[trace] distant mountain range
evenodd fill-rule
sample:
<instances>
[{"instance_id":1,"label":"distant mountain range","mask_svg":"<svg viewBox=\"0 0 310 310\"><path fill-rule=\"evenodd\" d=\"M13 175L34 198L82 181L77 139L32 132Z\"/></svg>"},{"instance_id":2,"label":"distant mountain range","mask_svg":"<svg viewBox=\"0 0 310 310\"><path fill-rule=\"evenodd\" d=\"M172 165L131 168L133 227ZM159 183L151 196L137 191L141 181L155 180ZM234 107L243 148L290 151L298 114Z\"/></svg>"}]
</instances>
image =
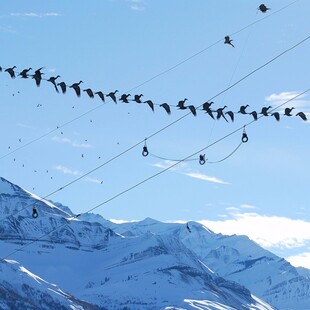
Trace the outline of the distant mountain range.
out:
<instances>
[{"instance_id":1,"label":"distant mountain range","mask_svg":"<svg viewBox=\"0 0 310 310\"><path fill-rule=\"evenodd\" d=\"M115 224L95 214L83 214L76 219L70 209L60 204L44 200L12 183L0 177L0 309L171 309L183 309L254 310L281 309L310 310L310 271L306 269L300 270L292 266L285 260L264 249L245 236L227 236L214 233L202 225L195 222L189 222L185 224L163 223L150 218L138 222ZM34 206L38 213L37 219L32 217Z\"/></svg>"}]
</instances>

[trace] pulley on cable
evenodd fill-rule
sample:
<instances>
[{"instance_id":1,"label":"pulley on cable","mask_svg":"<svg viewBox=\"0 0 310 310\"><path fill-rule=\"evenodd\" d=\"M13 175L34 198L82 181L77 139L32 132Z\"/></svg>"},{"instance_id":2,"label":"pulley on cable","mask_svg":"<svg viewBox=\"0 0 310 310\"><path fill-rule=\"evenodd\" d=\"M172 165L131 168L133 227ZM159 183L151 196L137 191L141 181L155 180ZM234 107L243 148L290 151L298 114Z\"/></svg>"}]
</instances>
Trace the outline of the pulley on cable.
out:
<instances>
[{"instance_id":1,"label":"pulley on cable","mask_svg":"<svg viewBox=\"0 0 310 310\"><path fill-rule=\"evenodd\" d=\"M148 156L149 153L148 150L146 143L147 138L146 140L145 138L145 142L143 148L142 154L144 157Z\"/></svg>"},{"instance_id":2,"label":"pulley on cable","mask_svg":"<svg viewBox=\"0 0 310 310\"><path fill-rule=\"evenodd\" d=\"M245 130L245 126L244 125L242 137L242 142L244 143L248 142L248 138L247 134Z\"/></svg>"}]
</instances>

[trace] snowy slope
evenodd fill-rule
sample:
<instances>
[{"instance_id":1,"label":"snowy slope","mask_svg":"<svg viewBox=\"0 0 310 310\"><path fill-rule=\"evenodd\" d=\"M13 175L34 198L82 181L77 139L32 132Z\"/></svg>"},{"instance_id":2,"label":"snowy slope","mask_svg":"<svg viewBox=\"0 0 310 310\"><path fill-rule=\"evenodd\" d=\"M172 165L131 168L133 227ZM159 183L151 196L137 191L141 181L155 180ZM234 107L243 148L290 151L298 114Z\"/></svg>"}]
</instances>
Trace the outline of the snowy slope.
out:
<instances>
[{"instance_id":1,"label":"snowy slope","mask_svg":"<svg viewBox=\"0 0 310 310\"><path fill-rule=\"evenodd\" d=\"M40 305L40 301L46 290L60 291L48 283L54 283L70 294L70 301L74 298L98 305L102 309L238 309L274 309L251 294L249 290L239 284L227 280L214 273L203 260L198 248L209 240L216 244L217 236L197 223L191 223L191 234L184 225L162 223L151 219L125 226L123 234L119 233L114 224L102 219L103 225L95 221L81 217L74 219L68 209L62 210L61 205L45 201L9 182L0 178L0 218L0 254L2 258L14 259L24 266L15 265L8 274L0 270L0 288L10 284L11 292L24 299L24 284L30 286L37 298L36 306ZM34 219L31 214L34 204L40 216ZM37 287L29 284L29 278L41 284ZM195 245L191 250L189 243ZM26 272L20 278L21 271Z\"/></svg>"},{"instance_id":2,"label":"snowy slope","mask_svg":"<svg viewBox=\"0 0 310 310\"><path fill-rule=\"evenodd\" d=\"M59 309L63 310L68 309L74 309L78 310L82 309L95 310L99 308L95 306L77 299L70 295L65 293L54 284L51 284L39 277L35 275L15 261L11 260L4 260L0 262L0 309L4 310L23 309Z\"/></svg>"},{"instance_id":3,"label":"snowy slope","mask_svg":"<svg viewBox=\"0 0 310 310\"><path fill-rule=\"evenodd\" d=\"M309 270L296 268L283 259L264 249L247 237L234 235L228 236L214 233L202 225L194 222L187 222L190 233L185 224L164 223L148 218L143 221L139 222L119 224L111 223L109 227L118 233L136 236L144 233L148 230L160 235L173 235L178 237L186 247L195 253L206 265L225 279L234 281L246 287L253 293L269 303L281 309L310 310L310 285ZM95 220L100 221L98 215ZM87 216L91 219L91 214ZM102 222L107 222L104 218Z\"/></svg>"}]
</instances>

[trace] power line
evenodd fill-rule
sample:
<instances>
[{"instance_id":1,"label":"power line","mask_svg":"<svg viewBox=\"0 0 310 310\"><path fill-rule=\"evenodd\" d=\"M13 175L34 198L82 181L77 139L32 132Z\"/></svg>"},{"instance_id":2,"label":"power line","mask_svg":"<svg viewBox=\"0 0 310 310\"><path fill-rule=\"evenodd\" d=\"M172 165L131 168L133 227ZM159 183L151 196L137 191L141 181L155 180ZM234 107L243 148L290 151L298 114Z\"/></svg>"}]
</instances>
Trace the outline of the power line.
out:
<instances>
[{"instance_id":1,"label":"power line","mask_svg":"<svg viewBox=\"0 0 310 310\"><path fill-rule=\"evenodd\" d=\"M69 186L75 183L81 179L99 169L120 157L136 147L145 141L145 139L149 139L155 136L177 123L192 113L188 112L181 117L161 128L155 132L151 134L146 138L140 141L108 160L102 164L82 175L56 190L49 194L43 197L42 200L47 198ZM209 102L237 85L250 76L257 72L288 52L294 49L306 41L310 39L310 35L294 45L285 50L262 65L255 69L250 72L238 80L234 83L218 93L208 100ZM27 206L18 211L21 212L30 206ZM197 107L198 109L204 105L201 105ZM34 204L29 205L33 206Z\"/></svg>"},{"instance_id":2,"label":"power line","mask_svg":"<svg viewBox=\"0 0 310 310\"><path fill-rule=\"evenodd\" d=\"M191 154L175 163L167 167L159 172L148 177L128 188L100 203L88 210L82 213L76 215L68 220L72 220L76 219L83 214L89 213L102 206L112 201L130 191L153 179L183 162L192 157L219 143L224 140L241 130L245 130L245 127L249 126L263 117L265 116L263 114L256 119L236 129L222 137L216 140L212 143ZM36 239L26 244L20 248L10 253L3 258L0 258L0 262L4 260L27 247L49 235L58 229L62 227L68 223L64 221L64 223L56 227L47 233ZM296 99L301 96L310 91L310 88L300 93L281 104L271 110L273 111L278 109L284 105Z\"/></svg>"},{"instance_id":3,"label":"power line","mask_svg":"<svg viewBox=\"0 0 310 310\"><path fill-rule=\"evenodd\" d=\"M23 145L0 157L0 160L38 141L56 131L59 129L64 127L89 114L103 106L105 104L101 104L94 108L87 111L79 116L68 121L62 124L56 128L34 139ZM220 39L215 42L199 51L195 53L189 57L176 64L154 76L132 88L126 92L130 92L142 86L163 75L171 71L206 51L222 41L222 39ZM296 3L301 0L296 0L291 3L267 15L256 21L251 23L236 31L229 35L234 35L239 33L248 28L253 26L258 23L278 13L292 5ZM213 97L211 100L216 97ZM5 68L0 68L3 69ZM219 95L222 93L218 94Z\"/></svg>"}]
</instances>

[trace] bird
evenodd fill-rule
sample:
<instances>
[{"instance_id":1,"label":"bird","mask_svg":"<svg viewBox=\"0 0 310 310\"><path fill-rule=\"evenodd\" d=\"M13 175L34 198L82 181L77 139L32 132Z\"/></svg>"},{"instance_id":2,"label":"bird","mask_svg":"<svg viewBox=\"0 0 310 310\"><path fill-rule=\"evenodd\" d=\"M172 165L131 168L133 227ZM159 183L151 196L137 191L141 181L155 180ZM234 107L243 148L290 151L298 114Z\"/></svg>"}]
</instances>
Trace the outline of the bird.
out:
<instances>
[{"instance_id":1,"label":"bird","mask_svg":"<svg viewBox=\"0 0 310 310\"><path fill-rule=\"evenodd\" d=\"M39 88L42 79L42 75L45 74L40 71L44 68L42 67L36 70L34 75L32 75L32 78L35 79L36 83L36 84Z\"/></svg>"},{"instance_id":2,"label":"bird","mask_svg":"<svg viewBox=\"0 0 310 310\"><path fill-rule=\"evenodd\" d=\"M189 109L194 116L197 116L196 108L192 105L188 105L190 106L185 107Z\"/></svg>"},{"instance_id":3,"label":"bird","mask_svg":"<svg viewBox=\"0 0 310 310\"><path fill-rule=\"evenodd\" d=\"M187 230L191 233L190 227L189 226L187 222L186 226Z\"/></svg>"},{"instance_id":4,"label":"bird","mask_svg":"<svg viewBox=\"0 0 310 310\"><path fill-rule=\"evenodd\" d=\"M67 84L66 86L65 82L61 82L57 84L58 87L59 85L61 89L63 94L66 93L66 88Z\"/></svg>"},{"instance_id":5,"label":"bird","mask_svg":"<svg viewBox=\"0 0 310 310\"><path fill-rule=\"evenodd\" d=\"M111 92L108 94L106 95L109 97L116 103L117 103L116 94L118 91L118 90L113 91L115 92Z\"/></svg>"},{"instance_id":6,"label":"bird","mask_svg":"<svg viewBox=\"0 0 310 310\"><path fill-rule=\"evenodd\" d=\"M230 38L229 36L225 36L225 39L224 44L228 44L232 46L232 47L236 47L230 42L234 41L231 39Z\"/></svg>"},{"instance_id":7,"label":"bird","mask_svg":"<svg viewBox=\"0 0 310 310\"><path fill-rule=\"evenodd\" d=\"M85 89L84 88L83 92L86 92L90 98L94 98L94 94L92 90L89 88Z\"/></svg>"},{"instance_id":8,"label":"bird","mask_svg":"<svg viewBox=\"0 0 310 310\"><path fill-rule=\"evenodd\" d=\"M261 4L258 8L258 11L259 9L262 13L266 13L268 9L269 10L271 9L267 7L266 6L265 4Z\"/></svg>"},{"instance_id":9,"label":"bird","mask_svg":"<svg viewBox=\"0 0 310 310\"><path fill-rule=\"evenodd\" d=\"M133 97L135 98L131 101L134 101L138 103L142 103L141 98L143 95L144 94L137 95L137 94Z\"/></svg>"},{"instance_id":10,"label":"bird","mask_svg":"<svg viewBox=\"0 0 310 310\"><path fill-rule=\"evenodd\" d=\"M279 112L275 112L270 115L273 116L274 116L277 121L280 121L280 116Z\"/></svg>"},{"instance_id":11,"label":"bird","mask_svg":"<svg viewBox=\"0 0 310 310\"><path fill-rule=\"evenodd\" d=\"M124 102L125 103L129 103L128 98L128 97L132 95L129 94L122 94L122 95L119 99L119 100Z\"/></svg>"},{"instance_id":12,"label":"bird","mask_svg":"<svg viewBox=\"0 0 310 310\"><path fill-rule=\"evenodd\" d=\"M272 107L270 106L266 107L263 107L260 113L261 114L265 116L268 116L268 110Z\"/></svg>"},{"instance_id":13,"label":"bird","mask_svg":"<svg viewBox=\"0 0 310 310\"><path fill-rule=\"evenodd\" d=\"M184 100L180 100L177 105L178 108L183 110L187 108L187 107L184 106L186 100L188 100L186 97Z\"/></svg>"},{"instance_id":14,"label":"bird","mask_svg":"<svg viewBox=\"0 0 310 310\"><path fill-rule=\"evenodd\" d=\"M232 122L234 121L234 113L231 111L226 112L224 113L230 116L228 117L230 117Z\"/></svg>"},{"instance_id":15,"label":"bird","mask_svg":"<svg viewBox=\"0 0 310 310\"><path fill-rule=\"evenodd\" d=\"M228 122L223 112L223 110L227 107L226 104L223 108L219 108L214 112L217 112L217 117L216 115L217 119L220 119L222 116L226 121L227 122Z\"/></svg>"},{"instance_id":16,"label":"bird","mask_svg":"<svg viewBox=\"0 0 310 310\"><path fill-rule=\"evenodd\" d=\"M206 111L207 111L208 108L209 110L210 106L215 102L205 102L204 104L203 102L202 109Z\"/></svg>"},{"instance_id":17,"label":"bird","mask_svg":"<svg viewBox=\"0 0 310 310\"><path fill-rule=\"evenodd\" d=\"M51 82L54 86L57 93L59 93L59 90L58 89L55 81L57 81L55 80L61 76L59 75L55 76L57 77L50 77L47 81Z\"/></svg>"},{"instance_id":18,"label":"bird","mask_svg":"<svg viewBox=\"0 0 310 310\"><path fill-rule=\"evenodd\" d=\"M154 113L154 103L150 100L146 100L148 101L144 101L144 103L147 103Z\"/></svg>"},{"instance_id":19,"label":"bird","mask_svg":"<svg viewBox=\"0 0 310 310\"><path fill-rule=\"evenodd\" d=\"M258 119L258 116L256 111L253 111L249 113L248 114L252 115L255 121Z\"/></svg>"},{"instance_id":20,"label":"bird","mask_svg":"<svg viewBox=\"0 0 310 310\"><path fill-rule=\"evenodd\" d=\"M104 103L105 99L104 95L102 91L99 91L94 93L97 94Z\"/></svg>"},{"instance_id":21,"label":"bird","mask_svg":"<svg viewBox=\"0 0 310 310\"><path fill-rule=\"evenodd\" d=\"M295 115L300 117L303 119L301 120L307 121L307 118L304 112L299 112Z\"/></svg>"},{"instance_id":22,"label":"bird","mask_svg":"<svg viewBox=\"0 0 310 310\"><path fill-rule=\"evenodd\" d=\"M247 114L247 112L245 111L248 106L249 108L249 105L244 105L246 106L242 105L239 110L238 113L245 114Z\"/></svg>"},{"instance_id":23,"label":"bird","mask_svg":"<svg viewBox=\"0 0 310 310\"><path fill-rule=\"evenodd\" d=\"M78 83L74 83L70 86L69 87L69 88L73 88L75 91L77 96L80 97L81 93L80 87L79 85L84 82L80 80Z\"/></svg>"},{"instance_id":24,"label":"bird","mask_svg":"<svg viewBox=\"0 0 310 310\"><path fill-rule=\"evenodd\" d=\"M288 116L292 116L292 114L291 113L294 108L294 107L290 108L285 108L284 113L284 115Z\"/></svg>"},{"instance_id":25,"label":"bird","mask_svg":"<svg viewBox=\"0 0 310 310\"><path fill-rule=\"evenodd\" d=\"M163 107L167 113L168 114L170 115L171 113L170 106L166 103L164 103L159 105L161 106L159 107Z\"/></svg>"},{"instance_id":26,"label":"bird","mask_svg":"<svg viewBox=\"0 0 310 310\"><path fill-rule=\"evenodd\" d=\"M14 70L16 67L17 66L13 66L13 67L5 69L5 72L8 72L12 79L13 78L14 79L15 78L15 74Z\"/></svg>"},{"instance_id":27,"label":"bird","mask_svg":"<svg viewBox=\"0 0 310 310\"><path fill-rule=\"evenodd\" d=\"M25 69L21 71L18 75L19 76L21 76L21 78L28 78L29 77L28 73L31 69L32 71L32 68L27 68L29 69Z\"/></svg>"}]
</instances>

